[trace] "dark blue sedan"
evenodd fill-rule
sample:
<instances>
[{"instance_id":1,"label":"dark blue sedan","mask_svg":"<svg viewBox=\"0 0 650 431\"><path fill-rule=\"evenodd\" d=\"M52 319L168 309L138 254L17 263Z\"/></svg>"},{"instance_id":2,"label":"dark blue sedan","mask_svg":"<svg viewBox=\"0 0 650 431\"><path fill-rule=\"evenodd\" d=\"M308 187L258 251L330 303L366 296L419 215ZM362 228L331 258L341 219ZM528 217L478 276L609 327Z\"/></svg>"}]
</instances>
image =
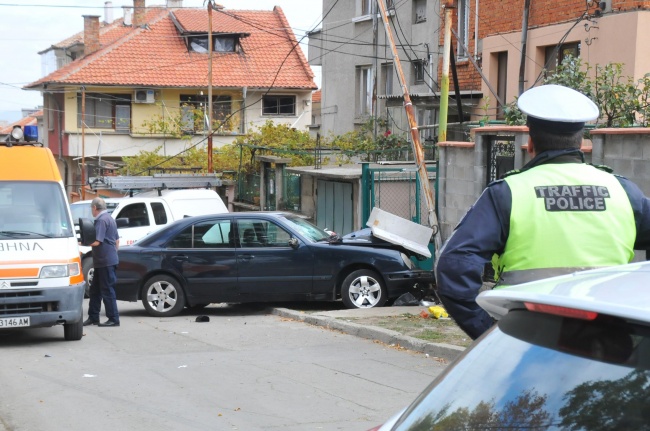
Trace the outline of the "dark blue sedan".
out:
<instances>
[{"instance_id":1,"label":"dark blue sedan","mask_svg":"<svg viewBox=\"0 0 650 431\"><path fill-rule=\"evenodd\" d=\"M407 292L418 289L428 289L433 282L432 272L418 269L410 258L409 251L393 244L362 241L340 238L295 215L278 212L239 212L190 217L179 220L129 246L120 248L116 292L118 300L133 301L141 300L147 312L153 316L174 316L187 307L202 307L212 303L235 303L315 300L320 302L341 299L347 308L368 308L381 306Z\"/></svg>"}]
</instances>

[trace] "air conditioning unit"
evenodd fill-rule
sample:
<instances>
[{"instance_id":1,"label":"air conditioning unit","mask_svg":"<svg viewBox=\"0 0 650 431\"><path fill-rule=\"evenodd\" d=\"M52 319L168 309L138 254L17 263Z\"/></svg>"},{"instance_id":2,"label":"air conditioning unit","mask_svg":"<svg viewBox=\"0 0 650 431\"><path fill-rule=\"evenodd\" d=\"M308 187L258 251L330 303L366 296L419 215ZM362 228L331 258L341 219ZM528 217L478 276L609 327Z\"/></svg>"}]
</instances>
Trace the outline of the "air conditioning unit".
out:
<instances>
[{"instance_id":1,"label":"air conditioning unit","mask_svg":"<svg viewBox=\"0 0 650 431\"><path fill-rule=\"evenodd\" d=\"M139 89L134 91L134 103L155 103L155 93L153 89Z\"/></svg>"}]
</instances>

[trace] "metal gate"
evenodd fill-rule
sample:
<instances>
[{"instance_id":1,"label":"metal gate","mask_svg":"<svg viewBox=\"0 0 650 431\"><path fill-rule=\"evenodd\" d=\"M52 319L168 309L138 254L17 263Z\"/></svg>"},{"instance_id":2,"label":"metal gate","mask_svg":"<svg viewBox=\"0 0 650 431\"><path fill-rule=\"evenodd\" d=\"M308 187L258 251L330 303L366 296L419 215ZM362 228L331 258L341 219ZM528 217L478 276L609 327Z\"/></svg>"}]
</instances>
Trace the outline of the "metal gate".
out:
<instances>
[{"instance_id":1,"label":"metal gate","mask_svg":"<svg viewBox=\"0 0 650 431\"><path fill-rule=\"evenodd\" d=\"M342 235L352 232L354 230L353 217L353 188L351 183L321 180L317 180L317 213L316 220L319 227L330 230Z\"/></svg>"},{"instance_id":2,"label":"metal gate","mask_svg":"<svg viewBox=\"0 0 650 431\"><path fill-rule=\"evenodd\" d=\"M421 186L420 179L416 166L406 168L402 166L398 167L371 167L367 164L363 164L362 171L361 197L362 201L362 220L368 220L372 208L376 207L419 224L425 224L428 219L428 210ZM428 176L435 194L435 199L437 204L438 189L435 180L437 173L437 166L427 167ZM432 242L429 247L432 254L432 258L422 262L417 262L419 267L425 269L432 269L435 254L434 245Z\"/></svg>"},{"instance_id":3,"label":"metal gate","mask_svg":"<svg viewBox=\"0 0 650 431\"><path fill-rule=\"evenodd\" d=\"M488 159L487 164L487 172L486 185L493 181L500 179L503 174L514 169L515 136L500 136L492 135L485 138L488 138L488 150L487 155Z\"/></svg>"}]
</instances>

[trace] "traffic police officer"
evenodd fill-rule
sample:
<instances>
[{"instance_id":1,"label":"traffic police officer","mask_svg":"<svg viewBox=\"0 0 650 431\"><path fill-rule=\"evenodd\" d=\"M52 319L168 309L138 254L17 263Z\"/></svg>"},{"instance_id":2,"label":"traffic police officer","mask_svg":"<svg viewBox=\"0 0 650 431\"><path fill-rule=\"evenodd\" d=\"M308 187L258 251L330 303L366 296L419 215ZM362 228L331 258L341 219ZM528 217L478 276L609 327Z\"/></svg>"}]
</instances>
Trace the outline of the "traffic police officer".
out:
<instances>
[{"instance_id":1,"label":"traffic police officer","mask_svg":"<svg viewBox=\"0 0 650 431\"><path fill-rule=\"evenodd\" d=\"M634 257L634 249L650 249L650 201L633 182L586 163L580 149L585 122L599 118L598 108L589 98L574 90L558 85L545 85L525 91L518 100L519 109L526 114L529 131L528 151L532 159L520 170L490 184L463 218L438 254L435 271L438 293L447 310L461 328L475 340L493 324L492 318L474 301L482 286L485 263L492 261L496 274L497 288L587 269L628 263Z\"/></svg>"}]
</instances>

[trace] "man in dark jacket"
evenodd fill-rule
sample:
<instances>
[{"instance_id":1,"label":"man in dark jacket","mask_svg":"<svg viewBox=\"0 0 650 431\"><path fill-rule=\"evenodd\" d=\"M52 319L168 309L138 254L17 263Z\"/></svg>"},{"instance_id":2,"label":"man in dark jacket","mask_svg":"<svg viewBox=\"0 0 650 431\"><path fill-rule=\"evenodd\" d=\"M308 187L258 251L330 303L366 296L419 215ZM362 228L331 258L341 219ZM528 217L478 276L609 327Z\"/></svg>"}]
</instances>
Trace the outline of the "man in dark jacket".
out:
<instances>
[{"instance_id":1,"label":"man in dark jacket","mask_svg":"<svg viewBox=\"0 0 650 431\"><path fill-rule=\"evenodd\" d=\"M107 211L106 202L101 198L94 198L91 203L92 214L95 219L96 241L88 245L92 246L93 263L94 271L92 282L89 288L89 302L88 319L83 322L84 326L95 325L102 327L120 327L120 322L114 287L116 282L116 269L118 262L119 239L116 222ZM101 324L99 318L102 300L108 320Z\"/></svg>"},{"instance_id":2,"label":"man in dark jacket","mask_svg":"<svg viewBox=\"0 0 650 431\"><path fill-rule=\"evenodd\" d=\"M599 117L598 109L592 101L577 91L559 85L547 85L527 90L518 100L518 106L527 117L529 132L528 151L532 159L520 170L490 184L466 214L439 253L435 269L438 292L446 309L464 331L475 340L493 324L492 318L474 301L482 286L485 264L492 261L497 281L495 288L522 283L581 270L628 263L634 256L634 249L646 249L650 243L650 202L636 185L625 178L613 175L607 170L586 164L580 150L585 122Z\"/></svg>"}]
</instances>

